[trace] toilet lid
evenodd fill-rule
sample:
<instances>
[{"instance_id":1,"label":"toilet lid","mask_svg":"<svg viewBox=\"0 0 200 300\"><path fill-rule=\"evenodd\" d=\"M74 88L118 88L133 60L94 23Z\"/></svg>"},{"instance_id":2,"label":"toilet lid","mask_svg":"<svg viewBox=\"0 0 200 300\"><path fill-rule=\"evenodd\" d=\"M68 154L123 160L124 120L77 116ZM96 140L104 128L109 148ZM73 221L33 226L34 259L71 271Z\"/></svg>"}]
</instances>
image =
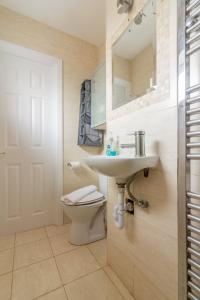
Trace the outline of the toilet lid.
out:
<instances>
[{"instance_id":1,"label":"toilet lid","mask_svg":"<svg viewBox=\"0 0 200 300\"><path fill-rule=\"evenodd\" d=\"M94 203L99 202L105 199L104 195L97 191L94 192L86 196L76 203L71 203L69 202L65 204L69 205L79 206L82 205L90 204Z\"/></svg>"}]
</instances>

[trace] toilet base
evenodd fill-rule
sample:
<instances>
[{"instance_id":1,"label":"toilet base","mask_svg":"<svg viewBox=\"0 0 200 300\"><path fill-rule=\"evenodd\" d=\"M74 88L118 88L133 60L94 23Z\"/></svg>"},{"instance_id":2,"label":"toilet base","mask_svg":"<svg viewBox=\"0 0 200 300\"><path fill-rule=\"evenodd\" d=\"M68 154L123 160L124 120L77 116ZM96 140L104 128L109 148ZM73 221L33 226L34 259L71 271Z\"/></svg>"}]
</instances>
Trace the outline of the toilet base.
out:
<instances>
[{"instance_id":1,"label":"toilet base","mask_svg":"<svg viewBox=\"0 0 200 300\"><path fill-rule=\"evenodd\" d=\"M74 245L82 245L94 242L98 240L102 239L106 237L106 232L105 215L103 207L96 213L99 214L95 216L95 220L93 223L93 220L87 223L88 222L79 222L81 223L76 222L72 222L70 230L70 243Z\"/></svg>"}]
</instances>

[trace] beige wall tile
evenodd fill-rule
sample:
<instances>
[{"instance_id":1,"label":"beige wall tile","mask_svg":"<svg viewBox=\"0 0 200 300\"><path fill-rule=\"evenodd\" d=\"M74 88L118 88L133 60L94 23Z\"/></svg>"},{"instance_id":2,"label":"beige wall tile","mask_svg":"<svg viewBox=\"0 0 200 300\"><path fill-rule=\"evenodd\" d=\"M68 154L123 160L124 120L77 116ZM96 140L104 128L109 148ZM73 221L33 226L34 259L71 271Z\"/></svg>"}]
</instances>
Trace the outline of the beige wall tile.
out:
<instances>
[{"instance_id":1,"label":"beige wall tile","mask_svg":"<svg viewBox=\"0 0 200 300\"><path fill-rule=\"evenodd\" d=\"M55 289L61 286L61 282L54 259L49 259L42 262L35 264L29 266L18 270L13 272L12 300L30 300L34 298L38 297Z\"/></svg>"},{"instance_id":2,"label":"beige wall tile","mask_svg":"<svg viewBox=\"0 0 200 300\"><path fill-rule=\"evenodd\" d=\"M70 242L68 240L68 236L65 232L64 234L61 234L51 237L50 240L51 245L54 255L58 255L64 253L64 252L68 252L77 248L78 248L77 246L70 244Z\"/></svg>"},{"instance_id":3,"label":"beige wall tile","mask_svg":"<svg viewBox=\"0 0 200 300\"><path fill-rule=\"evenodd\" d=\"M68 283L80 277L99 269L99 266L93 256L86 247L82 247L80 248L72 251L58 256L56 256L56 260L59 271L60 272L63 283Z\"/></svg>"},{"instance_id":4,"label":"beige wall tile","mask_svg":"<svg viewBox=\"0 0 200 300\"><path fill-rule=\"evenodd\" d=\"M91 251L94 256L101 267L105 266L107 263L107 249L106 240L101 240L96 242L95 242L88 245L89 250Z\"/></svg>"},{"instance_id":5,"label":"beige wall tile","mask_svg":"<svg viewBox=\"0 0 200 300\"><path fill-rule=\"evenodd\" d=\"M116 274L112 269L110 266L106 266L103 268L105 272L110 279L120 292L121 295L123 296L124 300L134 300L134 299L126 288L120 280L118 276Z\"/></svg>"},{"instance_id":6,"label":"beige wall tile","mask_svg":"<svg viewBox=\"0 0 200 300\"><path fill-rule=\"evenodd\" d=\"M14 263L14 268L15 270L22 267L47 259L53 256L53 255L48 239L45 239L41 240L26 244L15 248Z\"/></svg>"},{"instance_id":7,"label":"beige wall tile","mask_svg":"<svg viewBox=\"0 0 200 300\"><path fill-rule=\"evenodd\" d=\"M1 251L0 254L0 275L7 273L12 271L13 267L13 261L14 249L8 249L10 250Z\"/></svg>"},{"instance_id":8,"label":"beige wall tile","mask_svg":"<svg viewBox=\"0 0 200 300\"><path fill-rule=\"evenodd\" d=\"M122 296L119 293L117 289L108 278L105 273L101 270L100 270L73 282L65 286L65 287L69 300L102 300L123 300Z\"/></svg>"},{"instance_id":9,"label":"beige wall tile","mask_svg":"<svg viewBox=\"0 0 200 300\"><path fill-rule=\"evenodd\" d=\"M160 300L164 300L169 299L167 294L166 296L155 287L154 288L153 282L149 282L149 281L145 276L145 275L135 268L134 271L134 293L135 299L140 300L147 299ZM175 298L171 298L171 300L173 299Z\"/></svg>"},{"instance_id":10,"label":"beige wall tile","mask_svg":"<svg viewBox=\"0 0 200 300\"><path fill-rule=\"evenodd\" d=\"M0 299L5 300L10 300L11 292L12 277L12 273L11 273L4 275L0 276Z\"/></svg>"},{"instance_id":11,"label":"beige wall tile","mask_svg":"<svg viewBox=\"0 0 200 300\"><path fill-rule=\"evenodd\" d=\"M36 299L41 300L67 300L67 298L66 294L64 290L64 288L60 288L56 290L38 298Z\"/></svg>"},{"instance_id":12,"label":"beige wall tile","mask_svg":"<svg viewBox=\"0 0 200 300\"><path fill-rule=\"evenodd\" d=\"M108 247L107 252L108 250L108 263L112 268L113 270L119 277L128 290L132 293L133 291L133 282L134 266L131 260L127 257L127 253L123 250L121 251L117 248L113 242L108 239L107 243Z\"/></svg>"},{"instance_id":13,"label":"beige wall tile","mask_svg":"<svg viewBox=\"0 0 200 300\"><path fill-rule=\"evenodd\" d=\"M19 246L28 243L43 239L45 239L47 236L44 228L38 228L40 229L36 229L28 231L16 233L16 235L15 246Z\"/></svg>"},{"instance_id":14,"label":"beige wall tile","mask_svg":"<svg viewBox=\"0 0 200 300\"><path fill-rule=\"evenodd\" d=\"M0 251L9 249L14 247L14 245L15 235L9 235L7 236L0 236Z\"/></svg>"}]
</instances>

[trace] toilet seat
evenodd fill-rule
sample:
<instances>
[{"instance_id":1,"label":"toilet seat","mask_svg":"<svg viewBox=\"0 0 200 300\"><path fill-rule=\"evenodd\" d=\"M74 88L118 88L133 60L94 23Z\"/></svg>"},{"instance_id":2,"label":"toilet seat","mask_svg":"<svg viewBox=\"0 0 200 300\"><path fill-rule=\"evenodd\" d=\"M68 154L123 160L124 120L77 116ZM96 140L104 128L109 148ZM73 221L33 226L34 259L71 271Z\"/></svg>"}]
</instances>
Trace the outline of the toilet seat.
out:
<instances>
[{"instance_id":1,"label":"toilet seat","mask_svg":"<svg viewBox=\"0 0 200 300\"><path fill-rule=\"evenodd\" d=\"M94 192L87 195L77 202L75 203L69 201L65 201L64 204L68 206L76 206L89 205L101 202L101 201L105 200L105 198L103 194L97 191L94 191Z\"/></svg>"}]
</instances>

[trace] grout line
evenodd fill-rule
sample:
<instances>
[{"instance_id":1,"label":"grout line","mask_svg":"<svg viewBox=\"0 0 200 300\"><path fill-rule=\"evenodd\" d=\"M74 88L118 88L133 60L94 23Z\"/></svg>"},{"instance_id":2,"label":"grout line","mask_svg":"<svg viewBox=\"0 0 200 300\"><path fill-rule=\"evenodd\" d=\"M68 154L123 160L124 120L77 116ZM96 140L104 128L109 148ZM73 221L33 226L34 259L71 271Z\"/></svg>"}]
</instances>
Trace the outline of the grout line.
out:
<instances>
[{"instance_id":1,"label":"grout line","mask_svg":"<svg viewBox=\"0 0 200 300\"><path fill-rule=\"evenodd\" d=\"M107 277L110 281L116 288L121 296L124 300L128 300L126 298L121 291L117 285L116 285L114 280L112 280L112 279L107 273L104 269L106 266L111 268L112 272L116 275L117 278L127 291L133 299L131 300L135 300L134 299L130 292L125 286L121 280L118 276L109 265L107 265L103 267L103 271L106 275Z\"/></svg>"},{"instance_id":2,"label":"grout line","mask_svg":"<svg viewBox=\"0 0 200 300\"><path fill-rule=\"evenodd\" d=\"M65 287L61 286L57 288L52 290L53 291L50 291L46 293L42 294L39 296L32 298L32 300L36 300L40 298L41 297L51 294L51 293L63 288ZM68 300L68 298L66 299Z\"/></svg>"},{"instance_id":3,"label":"grout line","mask_svg":"<svg viewBox=\"0 0 200 300\"><path fill-rule=\"evenodd\" d=\"M99 268L99 269L92 271L84 275L81 275L81 276L77 278L72 280L72 281L69 282L64 284L64 286L67 286L74 282L79 280L90 275L95 273L98 272L104 268Z\"/></svg>"},{"instance_id":4,"label":"grout line","mask_svg":"<svg viewBox=\"0 0 200 300\"><path fill-rule=\"evenodd\" d=\"M42 262L44 262L53 258L55 257L52 256L47 258L46 258L36 262L32 263L31 263L27 265L22 266L16 269L13 269L13 272L15 272L29 267L30 266L38 264Z\"/></svg>"},{"instance_id":5,"label":"grout line","mask_svg":"<svg viewBox=\"0 0 200 300\"><path fill-rule=\"evenodd\" d=\"M62 282L62 277L58 267L57 263L53 250L50 239L50 237L48 237L48 239L51 249L55 263L57 269L61 284L64 289L64 292L66 296L67 300L68 300L68 296L66 291L64 287L63 280ZM45 227L46 233L47 231Z\"/></svg>"},{"instance_id":6,"label":"grout line","mask_svg":"<svg viewBox=\"0 0 200 300\"><path fill-rule=\"evenodd\" d=\"M93 253L88 246L86 246L90 253L94 258L100 268L102 268L102 265L101 267L96 257Z\"/></svg>"},{"instance_id":7,"label":"grout line","mask_svg":"<svg viewBox=\"0 0 200 300\"><path fill-rule=\"evenodd\" d=\"M13 249L14 249L13 252L13 263L12 272L11 287L10 300L12 299L13 293L13 282L14 272L14 268L15 254L15 247ZM15 245L16 239L16 234L15 232L14 239L14 247Z\"/></svg>"},{"instance_id":8,"label":"grout line","mask_svg":"<svg viewBox=\"0 0 200 300\"><path fill-rule=\"evenodd\" d=\"M16 248L30 244L36 242L47 239L45 236L44 238L42 238L35 240L23 243L23 244L16 245L14 248Z\"/></svg>"}]
</instances>

